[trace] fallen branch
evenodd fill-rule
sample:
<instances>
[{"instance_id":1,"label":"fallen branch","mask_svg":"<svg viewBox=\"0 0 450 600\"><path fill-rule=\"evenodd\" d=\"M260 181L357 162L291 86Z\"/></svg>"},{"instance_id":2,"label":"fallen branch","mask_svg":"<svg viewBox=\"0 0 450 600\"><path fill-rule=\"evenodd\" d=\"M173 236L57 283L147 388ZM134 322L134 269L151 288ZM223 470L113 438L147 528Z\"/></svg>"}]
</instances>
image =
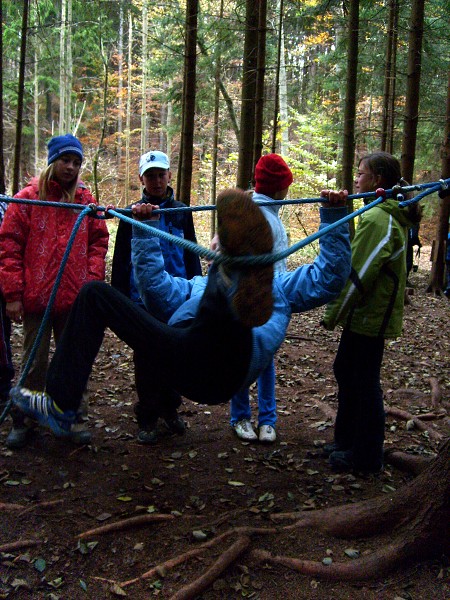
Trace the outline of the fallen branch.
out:
<instances>
[{"instance_id":1,"label":"fallen branch","mask_svg":"<svg viewBox=\"0 0 450 600\"><path fill-rule=\"evenodd\" d=\"M21 510L25 508L25 506L20 504L6 503L0 503L0 511L8 511Z\"/></svg>"},{"instance_id":2,"label":"fallen branch","mask_svg":"<svg viewBox=\"0 0 450 600\"><path fill-rule=\"evenodd\" d=\"M24 548L36 546L41 544L43 540L27 539L23 540L19 540L14 542L6 543L0 546L0 552L12 552Z\"/></svg>"},{"instance_id":3,"label":"fallen branch","mask_svg":"<svg viewBox=\"0 0 450 600\"><path fill-rule=\"evenodd\" d=\"M47 508L63 502L63 499L58 500L46 501L33 504L26 506L27 505L8 503L0 503L0 511L13 511L17 510L22 511L19 516L26 513L39 508Z\"/></svg>"},{"instance_id":4,"label":"fallen branch","mask_svg":"<svg viewBox=\"0 0 450 600\"><path fill-rule=\"evenodd\" d=\"M173 600L190 600L200 595L209 588L220 575L238 558L247 550L250 544L250 538L246 536L241 536L223 553L219 557L213 565L201 576L196 580L182 588L170 598Z\"/></svg>"},{"instance_id":5,"label":"fallen branch","mask_svg":"<svg viewBox=\"0 0 450 600\"><path fill-rule=\"evenodd\" d=\"M421 421L420 417L414 415L396 407L386 407L385 411L387 415L389 415L407 421L412 421L415 427L421 431L427 432L430 437L437 441L442 441L442 434L432 428L428 427L425 423Z\"/></svg>"},{"instance_id":6,"label":"fallen branch","mask_svg":"<svg viewBox=\"0 0 450 600\"><path fill-rule=\"evenodd\" d=\"M77 539L85 539L97 535L102 535L111 532L118 531L151 523L166 521L174 519L175 517L169 514L147 514L129 518L85 531L76 536Z\"/></svg>"},{"instance_id":7,"label":"fallen branch","mask_svg":"<svg viewBox=\"0 0 450 600\"><path fill-rule=\"evenodd\" d=\"M436 377L431 377L429 380L431 388L432 408L436 408L441 404L442 398L442 391L438 381Z\"/></svg>"}]
</instances>

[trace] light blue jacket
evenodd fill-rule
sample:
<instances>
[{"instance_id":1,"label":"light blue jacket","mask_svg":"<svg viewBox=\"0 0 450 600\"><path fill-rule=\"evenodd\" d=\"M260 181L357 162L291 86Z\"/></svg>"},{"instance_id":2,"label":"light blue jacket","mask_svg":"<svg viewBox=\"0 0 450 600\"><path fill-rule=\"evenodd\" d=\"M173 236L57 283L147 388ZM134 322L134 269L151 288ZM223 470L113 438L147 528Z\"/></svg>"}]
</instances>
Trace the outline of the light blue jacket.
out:
<instances>
[{"instance_id":1,"label":"light blue jacket","mask_svg":"<svg viewBox=\"0 0 450 600\"><path fill-rule=\"evenodd\" d=\"M269 363L284 340L292 314L306 311L328 303L338 295L350 274L351 258L348 224L338 226L321 238L319 255L312 264L303 265L292 271L275 274L273 282L274 307L272 316L267 323L252 330L253 338L253 350L247 377L242 387L247 387L256 380L260 373ZM147 310L156 317L172 326L195 318L202 295L206 287L207 277L197 276L189 280L169 275L164 269L164 263L159 246L159 238L151 235L151 230L133 226L132 257L139 292ZM320 208L321 222L320 229L346 216L347 208ZM158 221L148 221L147 224L158 228Z\"/></svg>"}]
</instances>

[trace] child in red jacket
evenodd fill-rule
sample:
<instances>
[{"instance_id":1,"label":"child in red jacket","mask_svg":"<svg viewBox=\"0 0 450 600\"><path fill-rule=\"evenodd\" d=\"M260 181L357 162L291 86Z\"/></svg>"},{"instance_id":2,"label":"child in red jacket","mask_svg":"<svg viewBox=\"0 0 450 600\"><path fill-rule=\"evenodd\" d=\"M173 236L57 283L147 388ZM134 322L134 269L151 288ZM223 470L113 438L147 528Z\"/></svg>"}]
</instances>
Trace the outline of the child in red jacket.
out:
<instances>
[{"instance_id":1,"label":"child in red jacket","mask_svg":"<svg viewBox=\"0 0 450 600\"><path fill-rule=\"evenodd\" d=\"M22 368L26 364L39 330L60 265L79 211L53 207L10 203L0 233L0 287L6 302L6 314L12 320L23 325L23 345ZM87 282L105 279L105 259L108 243L108 231L104 221L86 217L77 232L55 299L51 315L24 383L27 387L44 391L50 342L52 332L57 345L71 307L81 287ZM14 197L19 198L88 205L95 202L93 196L78 178L83 158L83 150L80 141L71 134L53 137L48 144L48 165L39 178L34 178ZM28 430L23 423L15 423L6 441L8 446L16 448L25 444Z\"/></svg>"}]
</instances>

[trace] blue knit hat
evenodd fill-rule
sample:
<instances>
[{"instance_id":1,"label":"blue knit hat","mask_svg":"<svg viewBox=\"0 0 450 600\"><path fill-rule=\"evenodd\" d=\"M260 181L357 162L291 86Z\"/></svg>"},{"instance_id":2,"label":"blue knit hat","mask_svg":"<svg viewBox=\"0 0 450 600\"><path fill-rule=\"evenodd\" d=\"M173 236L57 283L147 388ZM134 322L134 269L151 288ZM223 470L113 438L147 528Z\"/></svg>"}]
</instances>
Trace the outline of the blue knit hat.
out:
<instances>
[{"instance_id":1,"label":"blue knit hat","mask_svg":"<svg viewBox=\"0 0 450 600\"><path fill-rule=\"evenodd\" d=\"M83 158L83 152L82 145L77 138L70 134L65 134L65 135L53 137L48 143L48 166L63 155L69 153L77 155L82 162Z\"/></svg>"}]
</instances>

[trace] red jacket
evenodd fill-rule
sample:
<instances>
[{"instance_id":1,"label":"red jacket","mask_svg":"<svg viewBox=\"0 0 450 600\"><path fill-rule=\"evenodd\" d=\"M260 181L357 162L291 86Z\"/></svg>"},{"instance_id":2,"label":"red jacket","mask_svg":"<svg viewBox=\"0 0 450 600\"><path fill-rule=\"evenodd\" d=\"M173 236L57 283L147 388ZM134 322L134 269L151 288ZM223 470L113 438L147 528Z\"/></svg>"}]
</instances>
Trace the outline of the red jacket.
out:
<instances>
[{"instance_id":1,"label":"red jacket","mask_svg":"<svg viewBox=\"0 0 450 600\"><path fill-rule=\"evenodd\" d=\"M60 208L10 203L6 211L3 223L0 229L0 287L7 302L22 300L25 313L42 314L45 310L72 230L80 211ZM92 218L88 215L83 220L75 237L68 260L63 273L53 307L54 313L63 313L69 311L81 287L90 280L103 280L105 276L105 257L107 250L109 236L105 221ZM15 198L38 199L38 178L33 178L27 186L16 194ZM83 183L79 182L75 196L75 203L87 205L96 201ZM50 201L60 201L62 196L61 188L57 182L52 181L50 193L46 199Z\"/></svg>"}]
</instances>

